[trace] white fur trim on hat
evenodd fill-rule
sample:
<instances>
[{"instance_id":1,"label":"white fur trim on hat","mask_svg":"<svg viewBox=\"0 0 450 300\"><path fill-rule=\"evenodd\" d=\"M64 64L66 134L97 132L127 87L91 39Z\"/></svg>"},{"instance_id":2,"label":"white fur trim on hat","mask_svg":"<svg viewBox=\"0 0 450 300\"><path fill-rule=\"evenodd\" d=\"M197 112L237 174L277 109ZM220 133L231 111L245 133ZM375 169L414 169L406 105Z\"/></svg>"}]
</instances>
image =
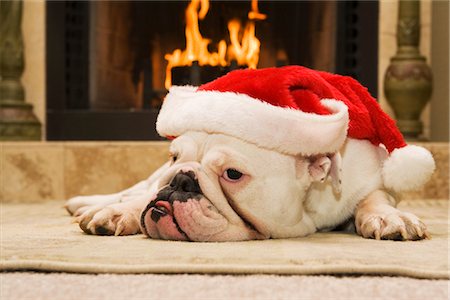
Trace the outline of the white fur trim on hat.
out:
<instances>
[{"instance_id":1,"label":"white fur trim on hat","mask_svg":"<svg viewBox=\"0 0 450 300\"><path fill-rule=\"evenodd\" d=\"M425 148L413 145L409 145L401 148L395 149L385 161L383 167L382 173L385 187L393 190L399 192L421 188L430 178L435 168L435 162L430 152Z\"/></svg>"},{"instance_id":2,"label":"white fur trim on hat","mask_svg":"<svg viewBox=\"0 0 450 300\"><path fill-rule=\"evenodd\" d=\"M321 115L309 113L294 109L275 106L251 97L247 95L230 92L206 91L197 91L195 87L188 86L180 87L174 86L170 90L164 101L157 120L156 129L161 136L179 136L188 131L203 131L209 133L218 133L230 135L271 150L277 150L283 153L295 155L299 154L308 155L320 153L333 153L341 147L347 136L347 129L349 120L347 107L343 102L332 99L321 100L321 104L330 111L331 115Z\"/></svg>"}]
</instances>

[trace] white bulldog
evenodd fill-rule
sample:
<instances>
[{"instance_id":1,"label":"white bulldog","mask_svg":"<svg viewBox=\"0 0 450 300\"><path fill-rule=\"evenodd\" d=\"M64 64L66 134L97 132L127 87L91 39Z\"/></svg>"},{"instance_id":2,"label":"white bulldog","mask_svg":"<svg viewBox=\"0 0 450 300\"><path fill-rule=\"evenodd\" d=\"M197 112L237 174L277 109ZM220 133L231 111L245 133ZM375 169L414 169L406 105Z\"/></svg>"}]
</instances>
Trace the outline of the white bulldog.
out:
<instances>
[{"instance_id":1,"label":"white bulldog","mask_svg":"<svg viewBox=\"0 0 450 300\"><path fill-rule=\"evenodd\" d=\"M221 78L199 87L172 87L165 99L156 124L158 133L173 140L170 150L173 158L146 180L129 189L116 194L104 196L76 197L68 201L67 207L85 232L93 234L125 235L142 232L153 238L160 239L202 241L235 241L257 239L302 237L317 231L330 230L354 218L357 233L367 238L384 239L415 240L429 237L425 225L415 216L396 209L395 193L420 187L430 178L435 166L432 155L424 148L406 144L394 121L382 111L366 89L352 78L311 70L297 65L280 68L234 71Z\"/></svg>"},{"instance_id":2,"label":"white bulldog","mask_svg":"<svg viewBox=\"0 0 450 300\"><path fill-rule=\"evenodd\" d=\"M403 240L416 240L429 237L425 225L415 215L395 209L396 200L382 185L381 166L388 153L382 148L373 146L370 142L352 139L348 139L340 151L332 155L323 155L307 157L287 155L264 149L230 136L197 132L189 132L173 140L170 147L171 159L146 180L120 193L103 196L81 196L70 199L66 205L69 212L74 215L82 230L89 234L108 235L128 235L142 232L155 239L199 241L235 241L257 239L302 237L318 231L330 230L353 219L357 233L366 238Z\"/></svg>"}]
</instances>

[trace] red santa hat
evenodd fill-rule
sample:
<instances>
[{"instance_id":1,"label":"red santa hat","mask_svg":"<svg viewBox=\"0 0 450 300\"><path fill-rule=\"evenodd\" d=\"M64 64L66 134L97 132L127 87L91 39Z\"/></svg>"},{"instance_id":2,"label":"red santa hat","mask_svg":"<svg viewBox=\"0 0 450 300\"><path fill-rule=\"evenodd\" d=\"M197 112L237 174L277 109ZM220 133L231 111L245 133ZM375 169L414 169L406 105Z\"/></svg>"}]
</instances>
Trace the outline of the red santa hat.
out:
<instances>
[{"instance_id":1,"label":"red santa hat","mask_svg":"<svg viewBox=\"0 0 450 300\"><path fill-rule=\"evenodd\" d=\"M429 179L435 167L432 155L424 148L406 144L394 121L382 110L376 101L360 83L349 77L316 71L301 66L288 66L280 68L271 68L255 70L248 69L234 71L216 80L198 87L172 87L165 99L157 120L157 131L162 137L175 137L189 131L198 131L227 134L265 148L293 155L313 155L323 153L333 153L339 150L347 138L364 139L378 146L383 144L390 155L385 161L382 170L385 187L398 191L410 190L421 186Z\"/></svg>"}]
</instances>

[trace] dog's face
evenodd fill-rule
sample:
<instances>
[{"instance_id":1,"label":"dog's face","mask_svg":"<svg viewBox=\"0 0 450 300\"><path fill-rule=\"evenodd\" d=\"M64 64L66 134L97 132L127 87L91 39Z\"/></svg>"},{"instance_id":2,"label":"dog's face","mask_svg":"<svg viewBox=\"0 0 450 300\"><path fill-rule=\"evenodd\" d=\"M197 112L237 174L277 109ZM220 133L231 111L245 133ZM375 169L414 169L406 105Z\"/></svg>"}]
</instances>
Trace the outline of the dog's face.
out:
<instances>
[{"instance_id":1,"label":"dog's face","mask_svg":"<svg viewBox=\"0 0 450 300\"><path fill-rule=\"evenodd\" d=\"M308 188L314 180L324 180L330 169L330 160L326 157L305 158L285 155L275 151L266 150L232 137L223 135L193 132L182 135L171 143L171 162L159 179L159 190L142 213L141 222L142 231L152 238L174 240L209 241L233 241L297 236L304 226L309 226L304 223L303 201Z\"/></svg>"}]
</instances>

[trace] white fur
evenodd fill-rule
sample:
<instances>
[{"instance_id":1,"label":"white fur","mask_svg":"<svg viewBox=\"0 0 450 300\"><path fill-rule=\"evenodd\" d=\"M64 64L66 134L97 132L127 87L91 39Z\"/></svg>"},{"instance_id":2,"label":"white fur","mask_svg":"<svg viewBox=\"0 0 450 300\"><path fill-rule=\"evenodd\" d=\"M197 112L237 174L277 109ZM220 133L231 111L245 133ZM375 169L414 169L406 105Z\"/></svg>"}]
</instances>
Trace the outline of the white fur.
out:
<instances>
[{"instance_id":1,"label":"white fur","mask_svg":"<svg viewBox=\"0 0 450 300\"><path fill-rule=\"evenodd\" d=\"M417 189L419 188L428 181L435 169L435 163L431 153L427 150L425 148L413 145L408 145L408 146L394 150L389 157L384 163L383 170L384 186L397 192Z\"/></svg>"},{"instance_id":2,"label":"white fur","mask_svg":"<svg viewBox=\"0 0 450 300\"><path fill-rule=\"evenodd\" d=\"M343 102L331 99L322 99L321 104L333 114L327 115L319 115L288 108L277 107L246 95L229 92L203 91L196 91L195 87L185 86L171 88L164 102L159 114L156 126L158 133L163 136L179 136L188 131L200 131L208 133L220 133L230 135L269 150L275 150L287 154L295 155L300 154L307 155L336 152L342 145L346 139L348 123L348 108Z\"/></svg>"}]
</instances>

